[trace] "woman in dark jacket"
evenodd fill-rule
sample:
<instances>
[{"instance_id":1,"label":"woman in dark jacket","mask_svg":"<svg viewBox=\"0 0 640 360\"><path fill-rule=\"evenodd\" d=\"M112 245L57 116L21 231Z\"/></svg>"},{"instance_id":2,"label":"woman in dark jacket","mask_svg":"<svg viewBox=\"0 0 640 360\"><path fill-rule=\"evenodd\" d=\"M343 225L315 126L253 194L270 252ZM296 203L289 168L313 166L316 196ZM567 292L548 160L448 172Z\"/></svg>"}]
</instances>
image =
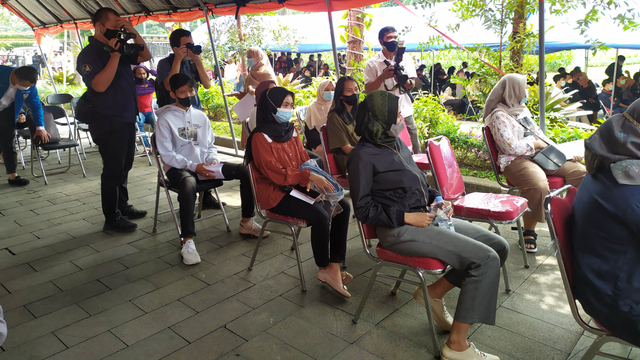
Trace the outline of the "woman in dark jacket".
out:
<instances>
[{"instance_id":1,"label":"woman in dark jacket","mask_svg":"<svg viewBox=\"0 0 640 360\"><path fill-rule=\"evenodd\" d=\"M391 251L403 255L439 258L454 268L437 281L426 288L436 323L445 330L450 331L450 337L442 349L442 359L499 359L492 355L481 353L465 339L471 323L479 323L494 325L501 266L509 254L509 244L501 237L485 229L467 222L454 219L455 232L431 224L434 217L429 211L429 207L439 193L428 186L425 178L412 159L410 151L397 136L404 126L399 113L397 96L384 91L374 91L359 105L356 118L356 133L362 138L349 155L348 163L349 183L355 213L359 221L375 227L381 245ZM454 320L444 307L443 296L456 285L461 289ZM424 306L425 301L422 289L417 287L413 297Z\"/></svg>"}]
</instances>

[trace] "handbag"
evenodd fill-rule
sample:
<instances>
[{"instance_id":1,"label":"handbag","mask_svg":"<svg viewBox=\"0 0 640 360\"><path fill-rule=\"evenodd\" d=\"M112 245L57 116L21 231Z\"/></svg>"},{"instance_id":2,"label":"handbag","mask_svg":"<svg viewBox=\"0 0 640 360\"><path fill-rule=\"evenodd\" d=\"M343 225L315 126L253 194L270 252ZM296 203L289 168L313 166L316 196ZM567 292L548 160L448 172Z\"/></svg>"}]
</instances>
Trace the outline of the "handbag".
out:
<instances>
[{"instance_id":1,"label":"handbag","mask_svg":"<svg viewBox=\"0 0 640 360\"><path fill-rule=\"evenodd\" d=\"M566 156L562 151L558 149L552 141L547 138L544 138L540 136L534 131L527 127L523 122L531 122L531 119L527 118L522 118L517 120L520 125L527 130L525 136L531 135L541 140L547 144L545 148L537 152L531 159L534 162L543 169L549 172L555 172L567 162Z\"/></svg>"},{"instance_id":2,"label":"handbag","mask_svg":"<svg viewBox=\"0 0 640 360\"><path fill-rule=\"evenodd\" d=\"M87 90L79 99L76 105L75 110L75 119L83 123L87 124L91 124L95 120L94 107L89 98L89 90Z\"/></svg>"}]
</instances>

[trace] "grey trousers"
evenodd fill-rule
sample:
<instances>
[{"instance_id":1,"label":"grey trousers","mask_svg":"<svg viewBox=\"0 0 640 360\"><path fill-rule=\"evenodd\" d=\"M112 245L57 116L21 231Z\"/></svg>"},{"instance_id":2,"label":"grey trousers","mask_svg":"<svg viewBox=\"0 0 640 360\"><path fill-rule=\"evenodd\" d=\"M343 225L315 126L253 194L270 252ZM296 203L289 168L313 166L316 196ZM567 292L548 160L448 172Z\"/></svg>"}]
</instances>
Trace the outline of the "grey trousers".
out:
<instances>
[{"instance_id":1,"label":"grey trousers","mask_svg":"<svg viewBox=\"0 0 640 360\"><path fill-rule=\"evenodd\" d=\"M412 116L408 116L404 118L407 129L408 133L409 133L412 145L413 153L418 154L422 153L421 148L419 141L418 132L417 127L415 121Z\"/></svg>"},{"instance_id":2,"label":"grey trousers","mask_svg":"<svg viewBox=\"0 0 640 360\"><path fill-rule=\"evenodd\" d=\"M444 275L446 280L461 290L454 318L456 321L467 324L480 323L491 325L495 324L497 297L500 275L500 268L507 259L509 252L509 246L505 239L481 227L462 220L454 219L455 233L438 227L433 224L425 228L406 225L398 228L377 227L377 233L381 245L390 251L403 255L430 257L440 259L453 268Z\"/></svg>"}]
</instances>

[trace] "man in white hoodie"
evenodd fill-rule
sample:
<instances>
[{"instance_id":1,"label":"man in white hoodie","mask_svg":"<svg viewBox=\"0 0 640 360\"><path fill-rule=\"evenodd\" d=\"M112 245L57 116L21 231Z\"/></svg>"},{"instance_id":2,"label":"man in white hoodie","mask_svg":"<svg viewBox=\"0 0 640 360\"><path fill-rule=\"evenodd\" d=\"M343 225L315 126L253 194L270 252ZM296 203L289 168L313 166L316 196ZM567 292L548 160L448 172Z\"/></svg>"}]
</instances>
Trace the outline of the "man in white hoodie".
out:
<instances>
[{"instance_id":1,"label":"man in white hoodie","mask_svg":"<svg viewBox=\"0 0 640 360\"><path fill-rule=\"evenodd\" d=\"M195 97L197 86L196 82L189 74L177 73L170 78L170 96L177 101L173 104L164 106L157 112L156 141L158 150L163 161L166 174L170 182L179 186L178 200L180 204L181 229L183 245L181 252L185 265L193 265L200 262L200 257L196 250L193 239L196 234L193 214L195 209L196 187L197 182L219 178L222 174L224 180L240 180L242 216L239 227L239 233L255 236L259 235L261 228L253 219L254 213L254 204L248 169L243 164L220 163L214 143L215 140L208 117L201 111L192 107ZM217 177L212 165L222 164ZM263 237L269 234L265 230Z\"/></svg>"}]
</instances>

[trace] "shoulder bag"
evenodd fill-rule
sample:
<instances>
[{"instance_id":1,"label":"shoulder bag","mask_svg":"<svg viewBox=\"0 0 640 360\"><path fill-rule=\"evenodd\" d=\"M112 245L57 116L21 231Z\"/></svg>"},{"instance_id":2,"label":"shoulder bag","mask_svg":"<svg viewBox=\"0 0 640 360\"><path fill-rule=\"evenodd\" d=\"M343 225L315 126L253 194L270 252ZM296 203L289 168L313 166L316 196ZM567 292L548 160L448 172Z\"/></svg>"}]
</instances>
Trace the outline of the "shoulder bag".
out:
<instances>
[{"instance_id":1,"label":"shoulder bag","mask_svg":"<svg viewBox=\"0 0 640 360\"><path fill-rule=\"evenodd\" d=\"M530 129L524 122L530 123L532 119L526 118L522 118L517 120L524 129L525 127L525 136L531 135L541 140L547 144L545 148L537 152L531 159L531 160L537 164L543 169L550 172L555 172L567 162L567 159L564 153L556 147L554 143L548 138L539 136L535 131Z\"/></svg>"}]
</instances>

